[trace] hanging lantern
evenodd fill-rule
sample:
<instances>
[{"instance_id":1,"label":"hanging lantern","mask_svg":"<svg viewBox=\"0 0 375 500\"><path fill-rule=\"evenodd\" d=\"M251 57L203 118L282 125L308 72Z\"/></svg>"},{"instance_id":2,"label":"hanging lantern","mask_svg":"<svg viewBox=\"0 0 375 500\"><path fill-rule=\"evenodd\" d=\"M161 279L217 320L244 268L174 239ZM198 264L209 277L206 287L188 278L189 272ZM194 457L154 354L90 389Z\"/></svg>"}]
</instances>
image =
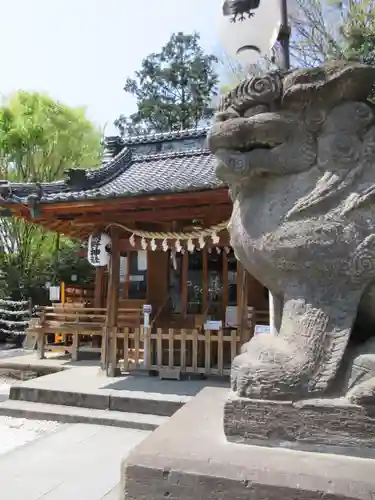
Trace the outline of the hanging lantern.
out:
<instances>
[{"instance_id":1,"label":"hanging lantern","mask_svg":"<svg viewBox=\"0 0 375 500\"><path fill-rule=\"evenodd\" d=\"M147 242L145 238L143 237L142 236L141 243L141 248L144 250L146 250L148 245L147 246Z\"/></svg>"},{"instance_id":2,"label":"hanging lantern","mask_svg":"<svg viewBox=\"0 0 375 500\"><path fill-rule=\"evenodd\" d=\"M132 247L136 246L135 245L135 236L136 235L132 234L129 239L129 242Z\"/></svg>"},{"instance_id":3,"label":"hanging lantern","mask_svg":"<svg viewBox=\"0 0 375 500\"><path fill-rule=\"evenodd\" d=\"M212 241L214 245L216 245L220 242L220 238L217 234L216 232L213 232L211 236Z\"/></svg>"},{"instance_id":4,"label":"hanging lantern","mask_svg":"<svg viewBox=\"0 0 375 500\"><path fill-rule=\"evenodd\" d=\"M256 63L260 57L267 55L271 50L275 44L278 37L281 25L281 0L222 0L219 25L220 33L220 37L224 48L232 58L237 58L242 64L247 65Z\"/></svg>"},{"instance_id":5,"label":"hanging lantern","mask_svg":"<svg viewBox=\"0 0 375 500\"><path fill-rule=\"evenodd\" d=\"M111 243L111 239L108 234L103 233L98 235L90 235L88 242L88 249L87 256L89 263L95 267L103 267L108 265L110 261L110 254L108 251L108 247Z\"/></svg>"},{"instance_id":6,"label":"hanging lantern","mask_svg":"<svg viewBox=\"0 0 375 500\"><path fill-rule=\"evenodd\" d=\"M157 249L157 245L154 238L153 240L152 238L150 245L152 251L155 251Z\"/></svg>"},{"instance_id":7,"label":"hanging lantern","mask_svg":"<svg viewBox=\"0 0 375 500\"><path fill-rule=\"evenodd\" d=\"M162 243L162 248L164 252L167 252L169 248L167 239L164 239Z\"/></svg>"},{"instance_id":8,"label":"hanging lantern","mask_svg":"<svg viewBox=\"0 0 375 500\"><path fill-rule=\"evenodd\" d=\"M187 244L187 250L191 253L193 253L195 248L195 246L192 240L193 239L188 239Z\"/></svg>"}]
</instances>

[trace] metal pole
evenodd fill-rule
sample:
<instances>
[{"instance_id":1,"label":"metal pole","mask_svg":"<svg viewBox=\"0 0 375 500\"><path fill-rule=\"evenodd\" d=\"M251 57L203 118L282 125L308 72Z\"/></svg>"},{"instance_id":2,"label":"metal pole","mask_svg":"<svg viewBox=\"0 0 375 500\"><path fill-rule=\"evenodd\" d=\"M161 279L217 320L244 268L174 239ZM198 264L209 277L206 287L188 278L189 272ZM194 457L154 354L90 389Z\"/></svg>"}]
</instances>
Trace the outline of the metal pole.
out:
<instances>
[{"instance_id":1,"label":"metal pole","mask_svg":"<svg viewBox=\"0 0 375 500\"><path fill-rule=\"evenodd\" d=\"M281 63L281 69L286 70L290 70L290 52L289 47L291 30L288 21L288 11L287 0L280 0L281 16L281 26L278 38L281 46L281 54L282 58Z\"/></svg>"}]
</instances>

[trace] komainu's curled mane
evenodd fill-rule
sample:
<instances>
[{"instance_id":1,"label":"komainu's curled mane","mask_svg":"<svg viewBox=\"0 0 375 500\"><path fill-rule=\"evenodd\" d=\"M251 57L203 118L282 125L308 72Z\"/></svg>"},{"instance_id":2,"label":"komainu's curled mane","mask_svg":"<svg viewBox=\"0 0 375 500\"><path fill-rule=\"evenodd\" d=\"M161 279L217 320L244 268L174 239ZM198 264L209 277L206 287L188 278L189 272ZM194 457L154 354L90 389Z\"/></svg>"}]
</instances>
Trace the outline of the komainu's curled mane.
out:
<instances>
[{"instance_id":1,"label":"komainu's curled mane","mask_svg":"<svg viewBox=\"0 0 375 500\"><path fill-rule=\"evenodd\" d=\"M287 73L273 72L261 78L249 78L223 98L209 137L209 145L217 158L217 176L229 184L233 205L233 212L229 228L236 255L250 272L274 293L282 307L278 336L258 336L244 346L242 354L235 359L232 372L232 387L242 396L269 398L292 398L322 395L339 390L353 401L363 401L375 392L375 342L369 337L375 330L375 110L368 97L375 80L375 68L355 63L334 62L317 68L292 71ZM361 339L366 341L359 346L349 347L349 339L358 344ZM347 364L346 377L336 376Z\"/></svg>"}]
</instances>

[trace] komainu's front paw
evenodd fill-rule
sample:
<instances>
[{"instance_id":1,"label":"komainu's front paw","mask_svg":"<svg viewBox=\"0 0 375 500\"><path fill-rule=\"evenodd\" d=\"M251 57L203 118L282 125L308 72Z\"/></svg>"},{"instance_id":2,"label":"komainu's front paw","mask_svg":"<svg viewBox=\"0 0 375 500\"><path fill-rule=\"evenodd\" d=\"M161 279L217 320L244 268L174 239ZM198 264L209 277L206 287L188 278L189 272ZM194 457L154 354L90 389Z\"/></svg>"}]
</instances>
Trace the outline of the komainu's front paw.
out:
<instances>
[{"instance_id":1,"label":"komainu's front paw","mask_svg":"<svg viewBox=\"0 0 375 500\"><path fill-rule=\"evenodd\" d=\"M233 360L231 375L231 387L239 396L257 399L291 399L302 396L307 389L303 381L305 377L305 369L308 364L305 357L296 353L292 346L279 337L265 334L256 337L242 347L242 353Z\"/></svg>"},{"instance_id":2,"label":"komainu's front paw","mask_svg":"<svg viewBox=\"0 0 375 500\"><path fill-rule=\"evenodd\" d=\"M347 393L346 398L350 403L359 405L363 406L370 405L375 405L375 377L369 379L364 382L359 384L354 387Z\"/></svg>"}]
</instances>

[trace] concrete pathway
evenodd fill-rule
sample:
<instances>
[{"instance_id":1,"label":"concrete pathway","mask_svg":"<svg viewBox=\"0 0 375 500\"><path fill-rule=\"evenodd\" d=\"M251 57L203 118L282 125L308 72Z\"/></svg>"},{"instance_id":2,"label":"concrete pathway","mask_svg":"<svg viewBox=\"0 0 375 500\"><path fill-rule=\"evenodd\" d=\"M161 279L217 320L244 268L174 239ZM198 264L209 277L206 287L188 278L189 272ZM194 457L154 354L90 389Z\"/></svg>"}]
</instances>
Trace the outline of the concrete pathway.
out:
<instances>
[{"instance_id":1,"label":"concrete pathway","mask_svg":"<svg viewBox=\"0 0 375 500\"><path fill-rule=\"evenodd\" d=\"M55 432L45 435L32 442L0 456L0 470L1 500L65 500L69 499L90 500L118 500L119 496L118 484L120 477L120 468L121 460L137 445L150 434L146 431L133 430L82 424L63 424Z\"/></svg>"}]
</instances>

